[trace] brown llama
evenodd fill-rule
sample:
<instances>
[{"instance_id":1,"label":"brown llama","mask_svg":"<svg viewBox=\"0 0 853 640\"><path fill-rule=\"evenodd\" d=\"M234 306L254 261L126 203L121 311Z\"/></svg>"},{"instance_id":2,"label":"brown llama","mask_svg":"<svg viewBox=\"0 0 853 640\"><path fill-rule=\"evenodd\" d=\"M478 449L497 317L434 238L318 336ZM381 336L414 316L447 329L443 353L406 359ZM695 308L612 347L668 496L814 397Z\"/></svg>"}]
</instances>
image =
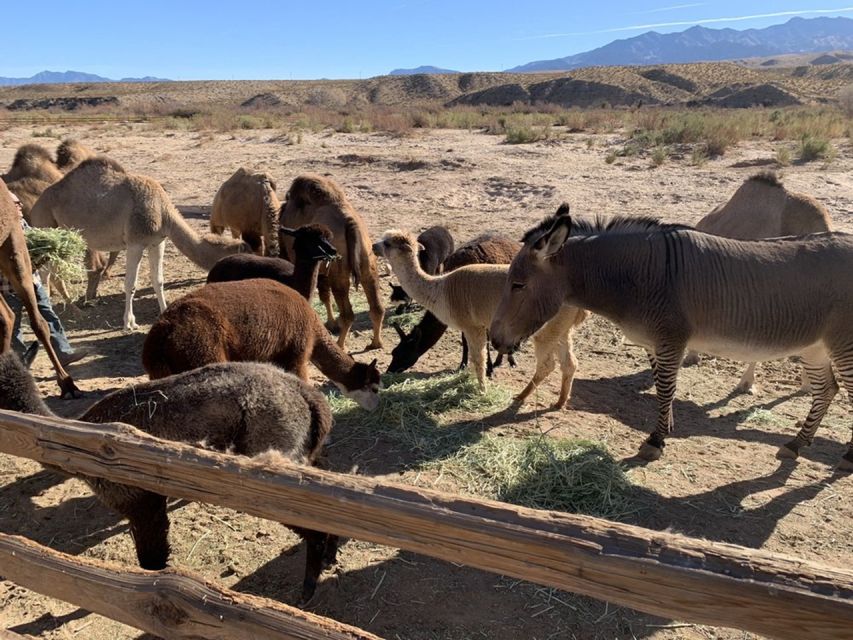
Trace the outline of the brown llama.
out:
<instances>
[{"instance_id":1,"label":"brown llama","mask_svg":"<svg viewBox=\"0 0 853 640\"><path fill-rule=\"evenodd\" d=\"M155 437L244 456L263 456L273 462L279 457L302 464L315 464L333 422L330 409L323 395L312 386L273 366L259 363L218 363L156 381L132 385L105 396L80 416L78 420L94 423L125 422ZM168 540L169 522L166 507L166 496L99 478L81 476L102 503L128 519L139 564L143 569L160 570L167 565L170 549ZM0 354L0 409L47 416L54 415L44 403L27 369L13 353ZM307 553L302 595L304 602L312 597L322 569L335 562L338 540L337 536L300 528L291 527L306 540Z\"/></svg>"},{"instance_id":2,"label":"brown llama","mask_svg":"<svg viewBox=\"0 0 853 640\"><path fill-rule=\"evenodd\" d=\"M257 278L269 278L294 289L310 302L313 292L316 288L321 264L337 259L338 255L332 243L332 232L324 225L307 225L295 230L282 227L280 232L286 236L293 237L293 249L295 256L293 263L282 258L260 256L253 254L238 254L220 259L208 273L207 283L243 280Z\"/></svg>"},{"instance_id":3,"label":"brown llama","mask_svg":"<svg viewBox=\"0 0 853 640\"><path fill-rule=\"evenodd\" d=\"M49 339L49 329L47 323L38 311L32 276L33 271L18 211L4 182L0 180L0 271L10 282L16 294L26 308L33 331L44 348L55 370L62 398L69 394L74 395L79 391L75 385L72 378L64 369ZM0 295L0 353L10 351L14 320L14 315L5 300Z\"/></svg>"},{"instance_id":4,"label":"brown llama","mask_svg":"<svg viewBox=\"0 0 853 640\"><path fill-rule=\"evenodd\" d=\"M341 258L319 274L318 291L327 313L327 328L340 331L338 343L343 349L355 316L349 298L350 282L363 285L373 329L373 338L367 349L382 348L381 332L384 314L384 310L379 294L379 286L376 260L371 251L371 243L364 221L349 202L340 186L330 179L317 175L303 175L296 178L291 185L281 210L280 224L293 228L312 223L323 223L333 231L335 247ZM340 314L336 321L332 310L330 294L333 295Z\"/></svg>"},{"instance_id":5,"label":"brown llama","mask_svg":"<svg viewBox=\"0 0 853 640\"><path fill-rule=\"evenodd\" d=\"M281 204L276 194L276 183L268 173L252 172L242 167L221 185L214 197L210 221L211 233L222 234L227 227L235 238L241 237L251 245L257 247L259 255L278 256L280 252L278 230L278 220Z\"/></svg>"},{"instance_id":6,"label":"brown llama","mask_svg":"<svg viewBox=\"0 0 853 640\"><path fill-rule=\"evenodd\" d=\"M175 301L153 325L144 342L142 356L143 366L151 379L157 379L215 362L242 361L271 362L307 381L309 360L345 394L367 410L376 409L379 401L380 376L375 359L368 365L357 362L336 344L309 303L295 290L272 280L261 278L239 281L208 284Z\"/></svg>"}]
</instances>

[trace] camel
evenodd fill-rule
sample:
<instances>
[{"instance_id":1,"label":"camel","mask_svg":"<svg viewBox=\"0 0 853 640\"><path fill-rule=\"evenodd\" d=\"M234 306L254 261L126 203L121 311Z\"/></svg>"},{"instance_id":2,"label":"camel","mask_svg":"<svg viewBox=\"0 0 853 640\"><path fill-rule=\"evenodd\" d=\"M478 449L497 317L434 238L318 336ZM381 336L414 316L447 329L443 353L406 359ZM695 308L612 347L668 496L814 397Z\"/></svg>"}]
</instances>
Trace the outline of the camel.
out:
<instances>
[{"instance_id":1,"label":"camel","mask_svg":"<svg viewBox=\"0 0 853 640\"><path fill-rule=\"evenodd\" d=\"M819 201L805 194L791 192L786 189L776 174L768 171L750 177L741 185L729 201L717 207L697 223L696 228L701 231L725 237L747 240L786 236L800 236L812 233L832 231L832 224L828 211ZM754 385L756 363L750 363L734 392L754 394L756 390ZM697 352L690 351L684 359L684 366L698 365L699 359ZM808 378L803 369L801 390L805 392L810 392Z\"/></svg>"},{"instance_id":2,"label":"camel","mask_svg":"<svg viewBox=\"0 0 853 640\"><path fill-rule=\"evenodd\" d=\"M234 238L242 238L252 245L258 247L259 255L278 256L280 252L278 230L278 220L281 204L275 192L276 185L272 177L267 173L253 172L241 167L227 180L222 184L215 195L210 220L211 232L222 235L226 227L230 229Z\"/></svg>"},{"instance_id":3,"label":"camel","mask_svg":"<svg viewBox=\"0 0 853 640\"><path fill-rule=\"evenodd\" d=\"M371 243L363 220L349 202L339 185L330 179L316 175L302 175L293 180L281 210L280 224L293 228L312 223L321 223L329 227L334 235L334 245L341 258L321 272L318 284L319 296L325 307L327 316L327 328L331 331L339 329L338 345L343 348L354 319L354 314L349 299L350 279L357 286L362 285L367 299L373 330L373 338L367 349L382 348L381 332L384 314L384 309L379 296L379 287L376 260L370 250ZM330 293L334 296L340 314L336 321L332 309Z\"/></svg>"},{"instance_id":4,"label":"camel","mask_svg":"<svg viewBox=\"0 0 853 640\"><path fill-rule=\"evenodd\" d=\"M56 166L64 173L66 173L87 159L95 157L97 154L91 149L74 139L69 138L63 141L58 147L56 153Z\"/></svg>"},{"instance_id":5,"label":"camel","mask_svg":"<svg viewBox=\"0 0 853 640\"><path fill-rule=\"evenodd\" d=\"M485 358L487 347L487 329L501 298L510 265L480 264L467 265L440 276L430 276L423 271L417 259L417 240L412 234L397 229L384 232L381 241L373 245L374 252L385 257L406 290L421 304L447 325L461 330L468 341L471 358L480 388L484 392L486 375ZM572 331L587 318L587 311L573 306L564 306L534 337L537 366L533 379L514 400L519 406L537 386L553 371L555 364L554 353L559 351L562 376L561 392L553 408L562 408L568 400L578 363L573 352Z\"/></svg>"},{"instance_id":6,"label":"camel","mask_svg":"<svg viewBox=\"0 0 853 640\"><path fill-rule=\"evenodd\" d=\"M833 364L853 400L853 243L853 235L834 233L744 241L707 234L689 227L663 224L652 218L629 216L591 220L573 218L566 205L526 233L523 247L511 265L503 295L490 327L491 342L500 351L510 351L568 304L582 306L616 323L630 341L649 351L658 400L658 425L639 450L639 456L648 461L659 459L673 424L673 402L680 365L687 348L747 362L800 354L812 388L812 406L796 437L779 448L777 458L796 458L801 448L810 445L837 389ZM853 440L838 469L853 471Z\"/></svg>"},{"instance_id":7,"label":"camel","mask_svg":"<svg viewBox=\"0 0 853 640\"><path fill-rule=\"evenodd\" d=\"M79 417L81 421L93 423L124 422L156 437L237 455L256 457L274 463L280 459L311 465L316 463L333 423L330 409L324 396L311 385L270 365L258 363L219 363L151 382L132 385L109 394L94 404ZM165 496L145 490L95 477L81 476L101 502L128 519L139 564L143 569L158 570L166 567L170 551L168 538L169 524ZM26 367L12 352L0 355L0 408L44 416L54 415L43 401ZM334 564L338 542L337 536L301 528L291 527L306 540L307 553L302 596L304 602L312 597L323 567Z\"/></svg>"},{"instance_id":8,"label":"camel","mask_svg":"<svg viewBox=\"0 0 853 640\"><path fill-rule=\"evenodd\" d=\"M32 277L32 268L18 211L4 182L0 180L0 270L9 281L27 311L33 331L44 348L55 370L62 398L69 394L73 397L79 392L72 378L64 369L50 341L49 330L47 323L38 311ZM10 351L14 321L14 315L5 300L0 295L0 353Z\"/></svg>"},{"instance_id":9,"label":"camel","mask_svg":"<svg viewBox=\"0 0 853 640\"><path fill-rule=\"evenodd\" d=\"M126 330L138 329L132 307L132 301L137 285L139 265L147 247L152 283L161 313L167 308L163 287L162 267L166 238L170 238L181 252L201 268L209 270L221 257L251 250L245 242L221 238L217 236L202 237L192 229L171 202L163 187L152 178L128 173L115 161L102 157L87 159L45 191L31 212L33 225L46 227L63 226L81 230L90 251L110 251L127 250L125 289L126 298L123 325Z\"/></svg>"},{"instance_id":10,"label":"camel","mask_svg":"<svg viewBox=\"0 0 853 640\"><path fill-rule=\"evenodd\" d=\"M265 278L252 279L208 284L186 295L172 304L152 326L143 344L142 363L151 380L160 378L215 362L238 361L272 362L308 382L308 362L312 363L339 388L341 392L367 410L375 410L379 403L380 374L376 366L376 358L369 365L357 362L337 345L309 303L300 293L281 283Z\"/></svg>"}]
</instances>

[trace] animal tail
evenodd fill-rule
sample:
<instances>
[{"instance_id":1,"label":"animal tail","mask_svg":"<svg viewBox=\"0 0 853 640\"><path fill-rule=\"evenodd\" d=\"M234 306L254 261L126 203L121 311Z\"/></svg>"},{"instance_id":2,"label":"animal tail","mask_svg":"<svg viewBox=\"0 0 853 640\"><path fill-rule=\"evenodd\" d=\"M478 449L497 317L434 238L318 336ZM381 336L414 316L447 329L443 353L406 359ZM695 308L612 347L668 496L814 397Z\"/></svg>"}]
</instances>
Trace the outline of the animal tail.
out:
<instances>
[{"instance_id":1,"label":"animal tail","mask_svg":"<svg viewBox=\"0 0 853 640\"><path fill-rule=\"evenodd\" d=\"M347 250L351 271L351 275L354 287L357 289L361 281L361 275L363 269L369 268L368 259L363 254L366 250L362 243L361 232L357 223L354 219L348 218L346 222L345 231L345 235Z\"/></svg>"}]
</instances>

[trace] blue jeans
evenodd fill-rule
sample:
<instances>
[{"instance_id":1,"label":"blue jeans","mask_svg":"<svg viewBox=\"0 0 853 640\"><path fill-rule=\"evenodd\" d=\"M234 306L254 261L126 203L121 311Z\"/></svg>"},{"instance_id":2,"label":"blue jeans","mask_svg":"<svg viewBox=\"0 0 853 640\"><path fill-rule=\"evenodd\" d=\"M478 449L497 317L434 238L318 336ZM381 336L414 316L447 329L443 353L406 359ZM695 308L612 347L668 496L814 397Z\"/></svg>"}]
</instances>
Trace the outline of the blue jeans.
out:
<instances>
[{"instance_id":1,"label":"blue jeans","mask_svg":"<svg viewBox=\"0 0 853 640\"><path fill-rule=\"evenodd\" d=\"M59 318L53 309L49 298L42 284L38 283L34 286L38 310L49 326L51 344L57 352L69 355L74 352L68 341L63 327ZM27 346L24 341L21 323L23 312L23 304L15 294L4 294L4 298L9 305L15 316L12 344L13 348L21 354L26 350Z\"/></svg>"}]
</instances>

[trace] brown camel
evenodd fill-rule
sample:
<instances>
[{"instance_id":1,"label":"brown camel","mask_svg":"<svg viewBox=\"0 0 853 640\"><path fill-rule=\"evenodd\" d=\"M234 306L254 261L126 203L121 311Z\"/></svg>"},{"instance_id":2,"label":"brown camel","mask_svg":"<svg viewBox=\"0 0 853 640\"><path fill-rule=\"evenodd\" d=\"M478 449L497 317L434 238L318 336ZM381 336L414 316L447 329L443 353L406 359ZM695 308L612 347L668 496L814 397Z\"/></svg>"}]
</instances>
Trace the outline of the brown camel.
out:
<instances>
[{"instance_id":1,"label":"brown camel","mask_svg":"<svg viewBox=\"0 0 853 640\"><path fill-rule=\"evenodd\" d=\"M291 185L281 210L280 222L283 226L294 228L313 223L326 224L334 234L334 245L341 258L322 271L318 283L318 291L327 313L327 328L341 330L337 342L342 348L355 318L349 298L350 281L363 286L369 307L369 313L373 327L373 338L367 349L382 348L381 332L384 310L379 295L378 275L375 258L371 251L372 244L367 232L365 223L347 199L341 188L333 180L317 175L303 175L296 178ZM330 293L334 296L340 315L335 321Z\"/></svg>"},{"instance_id":2,"label":"brown camel","mask_svg":"<svg viewBox=\"0 0 853 640\"><path fill-rule=\"evenodd\" d=\"M696 226L698 230L720 236L745 240L750 240L786 236L799 236L832 230L832 224L828 211L820 202L808 195L788 191L775 173L768 171L750 177L742 184L728 202L719 206L699 221ZM755 393L755 362L749 364L735 390L740 393ZM685 367L699 363L698 353L690 351L685 358ZM809 391L808 378L803 370L802 377L802 390Z\"/></svg>"},{"instance_id":3,"label":"brown camel","mask_svg":"<svg viewBox=\"0 0 853 640\"><path fill-rule=\"evenodd\" d=\"M56 154L56 165L63 173L67 173L85 160L96 156L97 155L93 150L74 139L65 139L58 147Z\"/></svg>"},{"instance_id":4,"label":"brown camel","mask_svg":"<svg viewBox=\"0 0 853 640\"><path fill-rule=\"evenodd\" d=\"M242 238L253 246L257 246L259 255L279 256L278 220L281 204L275 192L276 184L268 173L253 172L241 167L227 180L221 185L214 198L210 221L210 228L213 233L222 234L226 228L230 229L234 238Z\"/></svg>"},{"instance_id":5,"label":"brown camel","mask_svg":"<svg viewBox=\"0 0 853 640\"><path fill-rule=\"evenodd\" d=\"M75 395L79 391L70 376L62 366L54 349L50 342L48 325L38 311L32 277L32 268L18 211L4 182L0 180L0 270L10 283L26 309L34 332L44 348L55 369L62 398L67 394ZM10 351L14 319L14 315L5 300L0 295L0 352Z\"/></svg>"},{"instance_id":6,"label":"brown camel","mask_svg":"<svg viewBox=\"0 0 853 640\"><path fill-rule=\"evenodd\" d=\"M138 328L132 308L139 267L144 252L147 247L152 283L161 312L167 307L163 290L162 266L166 238L171 238L177 248L201 268L208 270L221 258L227 255L251 250L246 243L214 236L202 237L192 229L171 202L163 187L152 178L128 173L117 163L107 158L97 157L83 162L44 192L31 212L33 225L45 227L62 226L81 230L90 251L116 251L127 248L124 327L129 330Z\"/></svg>"}]
</instances>

